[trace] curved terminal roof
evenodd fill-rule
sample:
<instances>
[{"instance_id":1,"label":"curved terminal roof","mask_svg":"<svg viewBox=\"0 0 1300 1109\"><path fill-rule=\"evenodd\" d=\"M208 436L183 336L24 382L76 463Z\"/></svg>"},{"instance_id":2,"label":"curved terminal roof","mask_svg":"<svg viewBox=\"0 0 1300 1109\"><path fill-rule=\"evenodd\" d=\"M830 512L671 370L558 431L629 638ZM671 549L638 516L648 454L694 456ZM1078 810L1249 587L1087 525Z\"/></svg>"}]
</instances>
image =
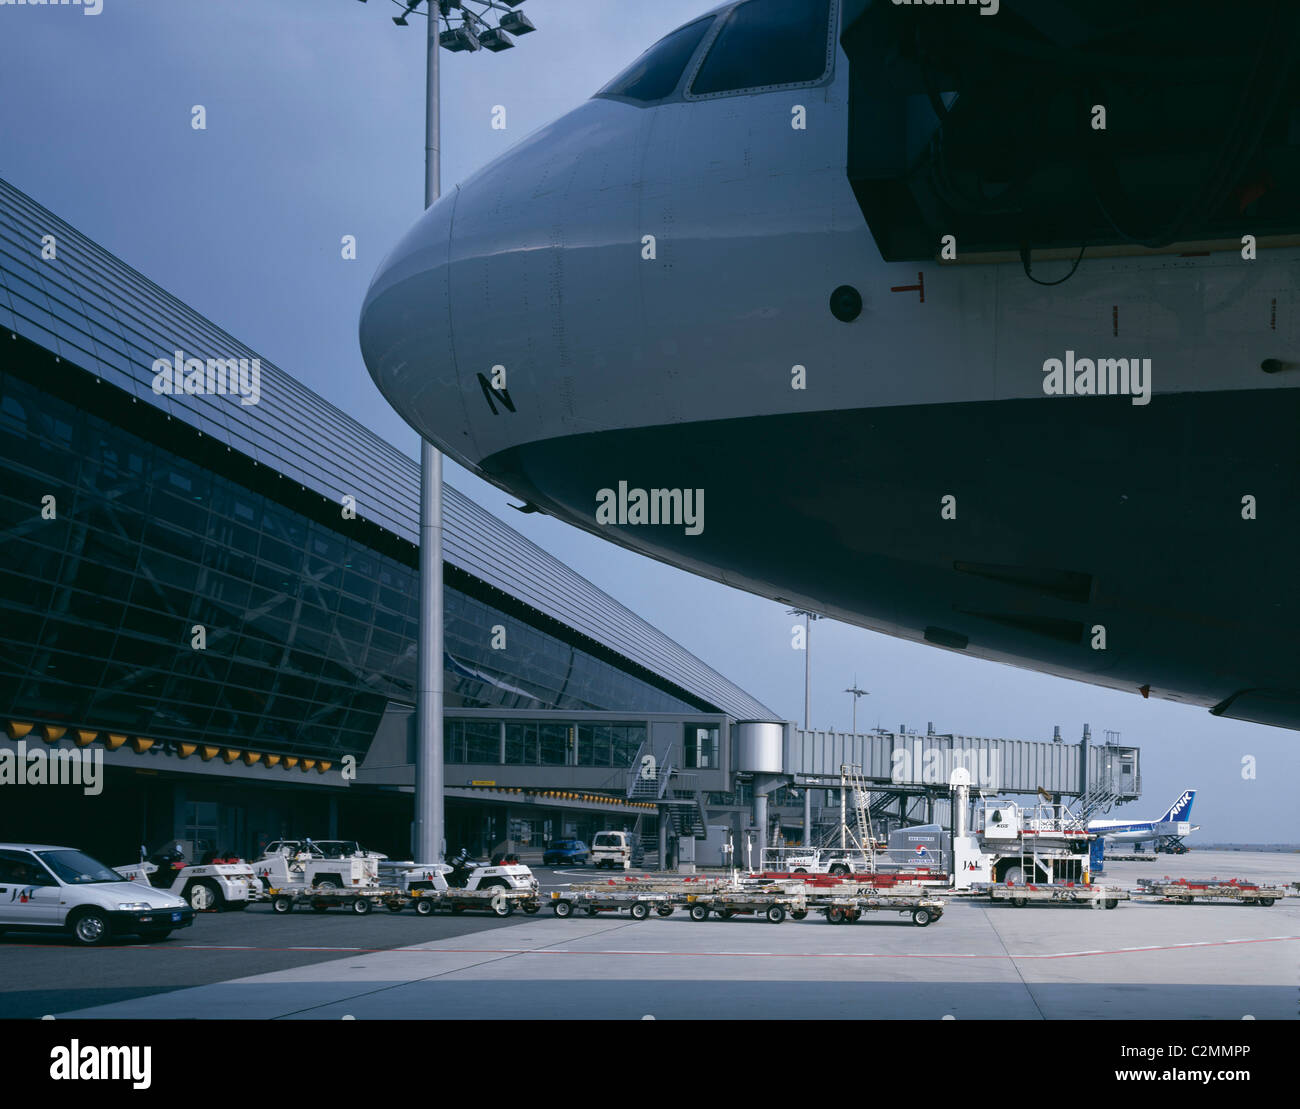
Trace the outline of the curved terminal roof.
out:
<instances>
[{"instance_id":1,"label":"curved terminal roof","mask_svg":"<svg viewBox=\"0 0 1300 1109\"><path fill-rule=\"evenodd\" d=\"M155 395L153 363L181 351L186 358L257 359L256 353L8 183L0 179L0 330L16 333L265 466L336 502L346 493L356 497L358 515L413 544L419 543L419 464L266 360L261 358L260 400L243 406L235 395ZM659 675L721 711L740 719L779 720L772 710L452 486L444 485L444 560ZM42 243L53 234L57 259L42 260Z\"/></svg>"}]
</instances>

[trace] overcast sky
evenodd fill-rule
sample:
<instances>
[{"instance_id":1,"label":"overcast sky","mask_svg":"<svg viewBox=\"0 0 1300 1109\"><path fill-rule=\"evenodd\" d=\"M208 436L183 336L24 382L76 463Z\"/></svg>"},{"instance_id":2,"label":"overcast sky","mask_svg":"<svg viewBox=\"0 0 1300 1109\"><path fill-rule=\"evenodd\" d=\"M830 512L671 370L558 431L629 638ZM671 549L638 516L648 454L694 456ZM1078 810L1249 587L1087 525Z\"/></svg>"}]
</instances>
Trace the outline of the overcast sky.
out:
<instances>
[{"instance_id":1,"label":"overcast sky","mask_svg":"<svg viewBox=\"0 0 1300 1109\"><path fill-rule=\"evenodd\" d=\"M421 210L423 193L424 20L393 26L394 0L103 0L103 14L91 17L77 7L0 7L0 175L402 449L418 458L418 440L375 390L362 364L357 337L358 309L375 266ZM824 621L813 627L813 726L850 729L853 678L871 694L859 701L858 730L884 725L1023 739L1049 739L1056 723L1072 742L1088 721L1098 741L1109 728L1142 749L1144 799L1119 814L1156 818L1185 787L1200 789L1194 812L1202 841L1300 841L1293 789L1300 753L1297 733L1212 718L1206 711L1052 678ZM533 130L580 103L657 38L716 4L711 0L533 0L522 7L540 28L505 54L443 55L443 187L447 189ZM804 655L790 648L791 619L781 606L663 566L544 516L515 513L502 493L448 461L446 478L783 715L802 720ZM359 260L341 260L340 238L356 235ZM191 129L192 106L206 108L207 130ZM507 108L505 132L490 127L495 105ZM1257 778L1242 778L1245 756L1257 760Z\"/></svg>"}]
</instances>

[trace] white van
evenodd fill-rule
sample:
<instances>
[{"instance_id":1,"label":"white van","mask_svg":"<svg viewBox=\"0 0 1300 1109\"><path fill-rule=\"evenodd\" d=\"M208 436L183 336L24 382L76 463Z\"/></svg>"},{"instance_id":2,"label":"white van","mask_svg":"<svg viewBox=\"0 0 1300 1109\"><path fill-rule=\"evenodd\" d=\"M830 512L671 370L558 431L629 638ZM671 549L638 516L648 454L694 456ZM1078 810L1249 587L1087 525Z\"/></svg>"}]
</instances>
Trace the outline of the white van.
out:
<instances>
[{"instance_id":1,"label":"white van","mask_svg":"<svg viewBox=\"0 0 1300 1109\"><path fill-rule=\"evenodd\" d=\"M592 842L590 854L590 863L596 867L609 867L627 869L641 862L642 854L637 838L631 833L624 831L601 831L596 834Z\"/></svg>"},{"instance_id":2,"label":"white van","mask_svg":"<svg viewBox=\"0 0 1300 1109\"><path fill-rule=\"evenodd\" d=\"M187 902L169 891L126 880L122 875L73 847L0 843L0 931L56 930L69 932L81 945L94 946L121 934L135 934L152 943L163 939L174 929L192 925L195 913Z\"/></svg>"}]
</instances>

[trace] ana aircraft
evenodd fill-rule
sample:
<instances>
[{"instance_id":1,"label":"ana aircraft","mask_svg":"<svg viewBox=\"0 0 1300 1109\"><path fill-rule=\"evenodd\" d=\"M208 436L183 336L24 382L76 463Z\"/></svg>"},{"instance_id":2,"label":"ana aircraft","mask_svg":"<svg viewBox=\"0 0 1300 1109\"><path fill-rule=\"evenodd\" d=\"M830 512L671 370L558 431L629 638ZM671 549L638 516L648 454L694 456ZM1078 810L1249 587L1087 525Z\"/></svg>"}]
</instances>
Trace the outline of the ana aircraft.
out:
<instances>
[{"instance_id":1,"label":"ana aircraft","mask_svg":"<svg viewBox=\"0 0 1300 1109\"><path fill-rule=\"evenodd\" d=\"M1137 844L1160 839L1167 836L1183 836L1197 830L1199 826L1190 826L1190 815L1197 790L1186 790L1159 819L1149 821L1096 819L1088 821L1087 830L1099 835L1110 841Z\"/></svg>"},{"instance_id":2,"label":"ana aircraft","mask_svg":"<svg viewBox=\"0 0 1300 1109\"><path fill-rule=\"evenodd\" d=\"M626 547L782 603L937 647L1206 708L1225 717L1300 728L1300 592L1294 585L1300 499L1300 6L1289 0L1242 6L1202 0L1002 0L1001 4L908 5L867 0L746 0L724 4L666 36L587 101L444 194L381 265L364 302L359 336L370 375L407 422L453 458L537 509Z\"/></svg>"}]
</instances>

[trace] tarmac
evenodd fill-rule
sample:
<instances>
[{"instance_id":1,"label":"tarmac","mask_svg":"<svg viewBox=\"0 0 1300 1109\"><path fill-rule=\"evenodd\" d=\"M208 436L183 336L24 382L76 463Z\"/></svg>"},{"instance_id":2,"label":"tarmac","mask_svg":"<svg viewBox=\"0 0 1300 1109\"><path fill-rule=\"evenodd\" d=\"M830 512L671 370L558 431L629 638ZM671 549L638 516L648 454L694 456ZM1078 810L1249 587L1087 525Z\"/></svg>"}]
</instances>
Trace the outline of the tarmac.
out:
<instances>
[{"instance_id":1,"label":"tarmac","mask_svg":"<svg viewBox=\"0 0 1300 1109\"><path fill-rule=\"evenodd\" d=\"M923 929L893 911L870 914L854 925L831 926L819 915L775 925L756 917L693 922L682 912L637 923L624 914L556 919L549 910L517 927L435 940L384 952L365 949L317 963L59 1013L60 1018L157 1019L199 1018L324 1019L806 1019L847 1018L930 1019L1296 1019L1300 1008L1300 896L1269 906L1124 902L1113 912L1076 906L1026 906L953 898L942 919ZM1233 877L1284 884L1300 881L1300 853L1196 851L1151 862L1112 862L1101 883L1136 890L1138 877ZM338 943L347 945L347 917L339 916Z\"/></svg>"}]
</instances>

